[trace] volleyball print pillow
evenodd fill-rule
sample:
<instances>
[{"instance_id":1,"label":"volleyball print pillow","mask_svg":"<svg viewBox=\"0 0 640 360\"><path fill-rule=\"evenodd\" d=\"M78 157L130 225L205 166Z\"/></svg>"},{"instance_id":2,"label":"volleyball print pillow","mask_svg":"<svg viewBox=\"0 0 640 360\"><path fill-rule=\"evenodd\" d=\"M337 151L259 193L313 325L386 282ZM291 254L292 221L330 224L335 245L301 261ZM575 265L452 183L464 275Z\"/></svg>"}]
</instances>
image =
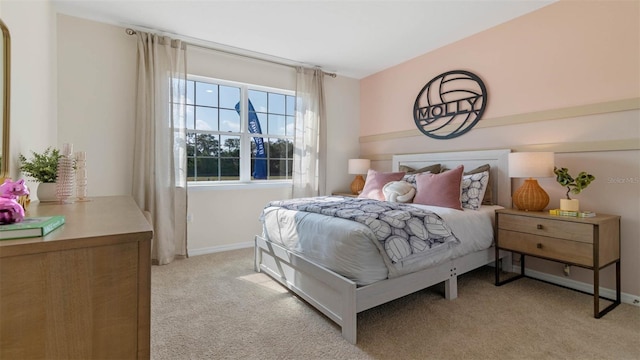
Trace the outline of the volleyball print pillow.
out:
<instances>
[{"instance_id":1,"label":"volleyball print pillow","mask_svg":"<svg viewBox=\"0 0 640 360\"><path fill-rule=\"evenodd\" d=\"M489 171L483 171L475 174L463 175L462 179L461 206L465 209L478 210L482 203L483 198L487 188L489 176Z\"/></svg>"}]
</instances>

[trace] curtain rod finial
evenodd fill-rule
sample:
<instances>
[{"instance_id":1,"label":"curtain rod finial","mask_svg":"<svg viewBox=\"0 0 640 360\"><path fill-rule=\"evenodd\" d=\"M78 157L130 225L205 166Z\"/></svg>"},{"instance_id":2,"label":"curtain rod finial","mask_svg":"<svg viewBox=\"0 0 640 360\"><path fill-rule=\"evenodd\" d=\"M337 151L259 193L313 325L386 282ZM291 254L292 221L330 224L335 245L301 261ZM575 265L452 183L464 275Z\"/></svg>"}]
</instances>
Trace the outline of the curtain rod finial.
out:
<instances>
[{"instance_id":1,"label":"curtain rod finial","mask_svg":"<svg viewBox=\"0 0 640 360\"><path fill-rule=\"evenodd\" d=\"M128 29L125 29L125 31L128 35L132 35L136 34L136 31L130 28L126 28Z\"/></svg>"}]
</instances>

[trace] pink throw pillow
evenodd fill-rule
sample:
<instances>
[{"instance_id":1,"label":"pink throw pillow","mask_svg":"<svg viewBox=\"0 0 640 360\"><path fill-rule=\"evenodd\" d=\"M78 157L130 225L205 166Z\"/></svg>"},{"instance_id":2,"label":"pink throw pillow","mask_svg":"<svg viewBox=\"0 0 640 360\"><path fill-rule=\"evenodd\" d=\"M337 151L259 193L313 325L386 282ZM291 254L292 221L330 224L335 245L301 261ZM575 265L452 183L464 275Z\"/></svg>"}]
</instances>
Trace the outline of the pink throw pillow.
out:
<instances>
[{"instance_id":1,"label":"pink throw pillow","mask_svg":"<svg viewBox=\"0 0 640 360\"><path fill-rule=\"evenodd\" d=\"M384 185L390 182L395 181L401 181L406 172L392 172L384 173L369 169L366 178L364 187L358 198L367 198L379 200L384 201L385 197L382 189Z\"/></svg>"},{"instance_id":2,"label":"pink throw pillow","mask_svg":"<svg viewBox=\"0 0 640 360\"><path fill-rule=\"evenodd\" d=\"M461 201L461 182L464 168L461 164L457 168L437 174L431 174L425 173L416 175L416 183L417 191L413 203L451 208L455 209L462 210Z\"/></svg>"}]
</instances>

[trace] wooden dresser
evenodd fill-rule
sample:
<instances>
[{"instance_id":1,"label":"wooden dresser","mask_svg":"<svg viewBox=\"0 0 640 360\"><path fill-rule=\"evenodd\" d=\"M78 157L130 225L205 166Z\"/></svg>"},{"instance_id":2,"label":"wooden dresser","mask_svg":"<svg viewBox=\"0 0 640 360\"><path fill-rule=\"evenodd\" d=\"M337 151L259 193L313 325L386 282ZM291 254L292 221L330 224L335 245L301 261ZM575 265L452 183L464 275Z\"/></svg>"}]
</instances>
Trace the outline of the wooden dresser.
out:
<instances>
[{"instance_id":1,"label":"wooden dresser","mask_svg":"<svg viewBox=\"0 0 640 360\"><path fill-rule=\"evenodd\" d=\"M45 203L32 203L27 216L65 215L66 224L44 237L0 241L0 359L71 358L94 359L129 359L150 357L150 244L153 230L131 197L118 196L92 198L88 201L69 204Z\"/></svg>"}]
</instances>

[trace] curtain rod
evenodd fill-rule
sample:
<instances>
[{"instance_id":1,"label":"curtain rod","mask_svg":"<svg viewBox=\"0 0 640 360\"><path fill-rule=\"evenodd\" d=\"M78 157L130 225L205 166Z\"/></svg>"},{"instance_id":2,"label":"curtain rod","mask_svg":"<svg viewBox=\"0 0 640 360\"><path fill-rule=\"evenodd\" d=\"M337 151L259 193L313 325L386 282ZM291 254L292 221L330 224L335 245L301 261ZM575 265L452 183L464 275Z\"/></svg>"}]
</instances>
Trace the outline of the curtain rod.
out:
<instances>
[{"instance_id":1,"label":"curtain rod","mask_svg":"<svg viewBox=\"0 0 640 360\"><path fill-rule=\"evenodd\" d=\"M245 54L235 53L231 51L219 49L190 42L184 41L186 43L190 46L192 46L224 53L248 58L280 65L294 68L297 66L281 62L273 60L266 59L255 56L247 55ZM125 31L128 35L132 35L136 34L136 30L130 28L126 28ZM338 74L329 72L323 71L324 74L330 77L336 78Z\"/></svg>"}]
</instances>

